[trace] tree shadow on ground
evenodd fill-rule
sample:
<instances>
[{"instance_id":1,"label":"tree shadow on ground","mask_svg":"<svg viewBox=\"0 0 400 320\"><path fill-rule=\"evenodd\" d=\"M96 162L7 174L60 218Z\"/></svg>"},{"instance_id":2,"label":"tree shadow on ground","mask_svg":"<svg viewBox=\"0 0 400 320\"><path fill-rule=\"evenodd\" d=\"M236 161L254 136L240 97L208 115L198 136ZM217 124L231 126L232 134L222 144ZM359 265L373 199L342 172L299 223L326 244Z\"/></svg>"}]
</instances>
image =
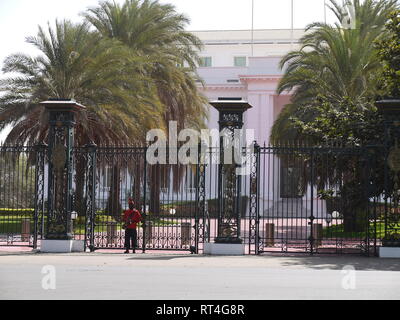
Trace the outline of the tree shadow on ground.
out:
<instances>
[{"instance_id":1,"label":"tree shadow on ground","mask_svg":"<svg viewBox=\"0 0 400 320\"><path fill-rule=\"evenodd\" d=\"M260 258L269 259L275 259L283 267L302 267L317 270L342 270L344 267L351 266L360 271L400 271L400 259L394 259L362 256L346 255L314 256L298 256L293 255L289 256L276 256L264 254L259 256Z\"/></svg>"},{"instance_id":2,"label":"tree shadow on ground","mask_svg":"<svg viewBox=\"0 0 400 320\"><path fill-rule=\"evenodd\" d=\"M22 256L20 255L27 256L32 255L36 255L39 253L32 251L13 251L0 251L0 257L11 256Z\"/></svg>"},{"instance_id":3,"label":"tree shadow on ground","mask_svg":"<svg viewBox=\"0 0 400 320\"><path fill-rule=\"evenodd\" d=\"M316 255L312 256L308 255L284 254L277 255L271 254L262 254L257 256L252 255L242 256L248 258L258 260L267 260L271 262L271 265L262 263L259 267L284 268L303 268L315 270L341 270L347 266L351 266L360 271L400 271L400 259L392 259L351 255ZM84 256L97 255L115 255L124 256L128 260L167 261L177 259L212 259L219 258L219 256L201 255L185 253L183 254L161 253L146 253L138 252L135 254L123 254L119 252L112 253L108 252L98 252L92 253L59 254L62 255ZM33 250L31 251L0 251L0 257L13 256L55 255L50 253L42 253ZM229 256L221 256L222 259ZM251 265L257 267L257 263Z\"/></svg>"},{"instance_id":4,"label":"tree shadow on ground","mask_svg":"<svg viewBox=\"0 0 400 320\"><path fill-rule=\"evenodd\" d=\"M168 260L180 259L191 258L203 258L212 257L210 256L199 255L193 254L180 254L182 255L174 254L160 254L156 256L152 255L143 254L139 253L141 254L133 254L133 256L127 259L130 260L147 260L149 261L153 260L157 261Z\"/></svg>"}]
</instances>

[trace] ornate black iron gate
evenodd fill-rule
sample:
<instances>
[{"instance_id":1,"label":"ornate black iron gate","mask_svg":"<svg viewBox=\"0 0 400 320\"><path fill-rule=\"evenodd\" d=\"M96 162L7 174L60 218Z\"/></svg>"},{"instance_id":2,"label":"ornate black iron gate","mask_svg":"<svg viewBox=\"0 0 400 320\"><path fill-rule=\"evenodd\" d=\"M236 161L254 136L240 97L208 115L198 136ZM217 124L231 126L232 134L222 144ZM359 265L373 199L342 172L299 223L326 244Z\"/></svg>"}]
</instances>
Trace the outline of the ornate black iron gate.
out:
<instances>
[{"instance_id":1,"label":"ornate black iron gate","mask_svg":"<svg viewBox=\"0 0 400 320\"><path fill-rule=\"evenodd\" d=\"M248 152L249 173L241 179L240 235L249 255L267 252L343 253L350 252L363 253L375 250L380 243L385 225L385 203L380 191L375 190L377 183L372 174L380 164L376 154L383 154L382 148L350 148L334 146L316 147L292 146L270 147L260 147L256 144L252 153ZM124 245L124 232L122 228L121 214L128 204L126 199L133 198L145 218L139 229L139 243L142 250L165 250L202 252L204 243L215 241L218 235L218 164L215 160L221 151L217 148L206 148L199 152L198 165L149 165L146 160L146 147L100 147L90 145L73 149L74 176L73 189L73 239L84 240L88 249L122 249ZM0 165L2 210L0 224L0 245L36 246L44 234L47 218L47 147L41 145L34 147L17 147L5 146L1 148Z\"/></svg>"},{"instance_id":2,"label":"ornate black iron gate","mask_svg":"<svg viewBox=\"0 0 400 320\"><path fill-rule=\"evenodd\" d=\"M140 250L169 250L201 253L206 242L243 243L248 254L258 254L266 252L343 253L376 254L380 245L400 245L400 151L399 144L400 134L398 100L383 101L377 104L384 116L385 136L383 145L359 147L351 147L334 145L317 146L286 145L270 147L254 144L252 148L243 148L241 153L246 157L244 175L238 173L239 165L226 165L218 162L224 158L222 148L198 146L197 163L187 164L170 164L167 155L166 163L150 164L147 157L148 147L126 146L97 146L93 144L72 148L74 141L75 112L84 107L69 99L43 102L50 113L50 129L49 146L42 144L35 146L14 146L4 145L0 147L0 246L16 245L37 247L41 239L74 239L83 240L88 249L122 249L124 245L122 213L127 207L129 198L133 198L144 218L139 227L138 236ZM240 101L216 101L215 105L220 109L220 124L231 131L225 134L232 138L232 129L242 127L242 113L250 106ZM177 154L179 148L175 146L171 153ZM226 149L235 147L229 143Z\"/></svg>"},{"instance_id":3,"label":"ornate black iron gate","mask_svg":"<svg viewBox=\"0 0 400 320\"><path fill-rule=\"evenodd\" d=\"M18 146L4 145L0 147L0 246L25 246L36 247L38 239L43 235L43 228L45 224L44 193L45 175L44 171L46 154L46 150L44 145L40 145L31 147L27 146Z\"/></svg>"},{"instance_id":4,"label":"ornate black iron gate","mask_svg":"<svg viewBox=\"0 0 400 320\"><path fill-rule=\"evenodd\" d=\"M288 145L277 147L261 147L255 156L257 160L250 179L253 191L257 196L253 197L250 214L250 241L255 244L255 254L266 252L300 252L313 254L318 253L365 253L376 252L377 240L379 230L382 226L376 213L376 209L381 198L370 186L373 185L372 166L376 154L375 149L334 146L312 147Z\"/></svg>"},{"instance_id":5,"label":"ornate black iron gate","mask_svg":"<svg viewBox=\"0 0 400 320\"><path fill-rule=\"evenodd\" d=\"M375 252L384 235L390 199L385 202L383 190L376 190L381 183L373 179L384 174L377 172L385 153L383 147L349 148L336 146L314 147L297 146L261 147L255 144L253 152L247 152L249 171L241 180L240 236L246 246L246 254L256 254L267 252L345 253L364 253ZM122 249L124 245L124 233L121 216L129 197L133 198L145 218L139 229L139 245L141 250L164 250L202 252L205 242L214 242L218 235L219 200L217 159L220 153L218 148L200 148L198 165L149 165L146 160L146 147L98 147L94 145L74 148L72 155L74 171L73 192L73 238L84 241L88 249ZM2 146L0 156L0 200L2 204L0 224L0 245L22 245L35 247L43 236L47 220L47 185L48 160L46 144L33 147Z\"/></svg>"},{"instance_id":6,"label":"ornate black iron gate","mask_svg":"<svg viewBox=\"0 0 400 320\"><path fill-rule=\"evenodd\" d=\"M143 219L138 228L138 243L141 250L159 250L190 251L197 252L199 245L207 235L203 231L207 225L203 216L205 203L204 189L197 187L204 184L205 165L186 166L180 165L162 164L150 165L146 160L146 148L122 146L118 147L97 147L92 145L84 148L75 148L75 186L74 209L77 213L77 218L75 222L75 239L85 239L86 246L92 250L97 249L122 249L124 245L124 235L122 213L128 206L128 198L134 199L137 208L142 213Z\"/></svg>"}]
</instances>

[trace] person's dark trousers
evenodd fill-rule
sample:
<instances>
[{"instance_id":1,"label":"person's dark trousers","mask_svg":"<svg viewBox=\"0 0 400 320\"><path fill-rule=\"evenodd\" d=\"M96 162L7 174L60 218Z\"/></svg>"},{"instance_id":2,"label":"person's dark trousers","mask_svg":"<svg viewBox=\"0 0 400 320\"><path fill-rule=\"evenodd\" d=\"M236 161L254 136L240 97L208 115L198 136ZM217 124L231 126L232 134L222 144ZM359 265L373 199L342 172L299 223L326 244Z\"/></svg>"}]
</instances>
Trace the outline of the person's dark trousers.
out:
<instances>
[{"instance_id":1,"label":"person's dark trousers","mask_svg":"<svg viewBox=\"0 0 400 320\"><path fill-rule=\"evenodd\" d=\"M135 229L126 229L125 232L125 242L124 247L128 250L130 249L130 245L132 245L132 250L133 248L134 252L137 246L137 230Z\"/></svg>"}]
</instances>

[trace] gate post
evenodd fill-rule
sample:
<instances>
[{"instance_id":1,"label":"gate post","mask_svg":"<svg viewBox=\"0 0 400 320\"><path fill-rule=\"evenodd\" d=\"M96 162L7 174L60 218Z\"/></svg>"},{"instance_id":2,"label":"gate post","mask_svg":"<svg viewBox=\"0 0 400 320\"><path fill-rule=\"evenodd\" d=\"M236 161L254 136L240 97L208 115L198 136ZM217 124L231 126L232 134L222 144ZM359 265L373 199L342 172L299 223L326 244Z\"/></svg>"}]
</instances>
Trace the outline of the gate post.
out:
<instances>
[{"instance_id":1,"label":"gate post","mask_svg":"<svg viewBox=\"0 0 400 320\"><path fill-rule=\"evenodd\" d=\"M372 164L372 158L377 151L373 149L377 147L369 146L365 146L362 150L364 166L364 173L365 178L364 183L364 198L366 202L366 210L367 212L365 221L366 225L366 238L365 255L370 256L371 245L371 241L373 241L373 253L376 257L377 253L377 232L376 228L377 224L376 199L374 187L372 179L373 175L372 171L374 167ZM370 199L372 195L374 198L374 203L371 207ZM370 220L373 220L373 228L371 228Z\"/></svg>"},{"instance_id":2,"label":"gate post","mask_svg":"<svg viewBox=\"0 0 400 320\"><path fill-rule=\"evenodd\" d=\"M72 210L72 197L73 167L72 150L74 143L75 113L86 108L72 100L56 99L47 101L40 103L47 109L49 116L49 140L48 153L49 157L47 219L45 241L42 240L41 251L46 252L71 252L73 243L73 235L71 214Z\"/></svg>"},{"instance_id":3,"label":"gate post","mask_svg":"<svg viewBox=\"0 0 400 320\"><path fill-rule=\"evenodd\" d=\"M242 146L240 141L235 141L235 131L243 128L243 115L245 111L252 107L246 101L238 100L221 100L223 99L209 103L219 111L220 149L220 160L218 174L218 196L219 200L218 205L219 210L218 219L218 234L214 244L207 244L207 249L204 253L215 254L244 254L244 247L241 237L241 175L236 172L240 167L233 158L235 152L242 157ZM228 158L224 157L228 154Z\"/></svg>"},{"instance_id":4,"label":"gate post","mask_svg":"<svg viewBox=\"0 0 400 320\"><path fill-rule=\"evenodd\" d=\"M31 231L31 219L29 218L23 218L21 221L21 241L24 242L28 242L30 241Z\"/></svg>"},{"instance_id":5,"label":"gate post","mask_svg":"<svg viewBox=\"0 0 400 320\"><path fill-rule=\"evenodd\" d=\"M147 153L148 147L147 144L143 151L143 158L144 162L143 164L144 168L143 185L143 206L142 215L143 235L142 244L143 248L142 249L142 253L145 253L146 249L147 237L146 233L147 231L147 226L150 222L151 225L151 221L147 221L147 197L146 199L147 191Z\"/></svg>"},{"instance_id":6,"label":"gate post","mask_svg":"<svg viewBox=\"0 0 400 320\"><path fill-rule=\"evenodd\" d=\"M254 142L252 155L250 155L252 160L250 166L251 164L250 175L250 198L249 221L249 253L251 253L251 244L254 243L255 247L254 252L257 256L260 252L259 241L259 224L260 220L259 211L259 180L260 174L259 170L260 156L260 147L255 140Z\"/></svg>"},{"instance_id":7,"label":"gate post","mask_svg":"<svg viewBox=\"0 0 400 320\"><path fill-rule=\"evenodd\" d=\"M310 254L312 255L314 254L315 238L315 234L314 230L315 226L314 222L315 218L314 213L314 189L315 185L314 168L314 150L311 150L310 161L310 175L311 185L310 196L311 200L310 209L311 213L307 220L309 220L308 224L310 227L310 235L308 241L309 239L310 247Z\"/></svg>"},{"instance_id":8,"label":"gate post","mask_svg":"<svg viewBox=\"0 0 400 320\"><path fill-rule=\"evenodd\" d=\"M44 235L44 218L45 206L44 199L45 189L44 185L45 175L45 154L47 145L43 143L39 143L39 144L35 146L36 157L35 170L35 199L34 222L34 227L33 248L37 250L37 245L39 234L40 233L42 240Z\"/></svg>"},{"instance_id":9,"label":"gate post","mask_svg":"<svg viewBox=\"0 0 400 320\"><path fill-rule=\"evenodd\" d=\"M400 247L400 161L400 148L399 144L400 138L400 99L391 99L376 102L379 112L383 115L384 120L385 140L384 138L385 166L384 184L385 200L385 237L383 240L383 247L388 246L393 246ZM398 255L400 257L400 249ZM380 256L382 256L382 252L380 252Z\"/></svg>"},{"instance_id":10,"label":"gate post","mask_svg":"<svg viewBox=\"0 0 400 320\"><path fill-rule=\"evenodd\" d=\"M206 229L207 223L205 214L206 206L205 181L206 159L206 151L201 147L204 146L200 143L198 147L198 158L196 180L197 187L196 190L196 201L197 203L195 213L195 253L198 254L199 252L199 244L202 243L204 244L206 241Z\"/></svg>"},{"instance_id":11,"label":"gate post","mask_svg":"<svg viewBox=\"0 0 400 320\"><path fill-rule=\"evenodd\" d=\"M95 229L96 207L95 198L96 200L96 165L97 161L96 156L96 151L97 146L92 142L85 146L87 155L86 172L86 211L85 213L86 219L85 226L86 224L85 233L84 251L88 247L92 253L95 249L94 237Z\"/></svg>"}]
</instances>

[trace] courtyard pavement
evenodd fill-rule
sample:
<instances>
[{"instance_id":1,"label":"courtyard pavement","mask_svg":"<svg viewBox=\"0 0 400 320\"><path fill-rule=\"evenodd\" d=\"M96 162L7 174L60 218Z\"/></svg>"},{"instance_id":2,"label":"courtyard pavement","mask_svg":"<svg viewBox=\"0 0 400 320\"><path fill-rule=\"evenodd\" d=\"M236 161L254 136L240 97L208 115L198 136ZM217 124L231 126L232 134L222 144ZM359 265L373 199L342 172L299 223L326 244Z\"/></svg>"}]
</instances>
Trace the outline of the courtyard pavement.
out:
<instances>
[{"instance_id":1,"label":"courtyard pavement","mask_svg":"<svg viewBox=\"0 0 400 320\"><path fill-rule=\"evenodd\" d=\"M106 252L63 254L42 254L29 251L3 251L0 247L0 299L96 299L183 300L232 300L297 299L314 300L323 299L400 299L400 260L372 258L357 256L274 256L269 255L229 257L182 254L151 253L125 254L118 252Z\"/></svg>"}]
</instances>

